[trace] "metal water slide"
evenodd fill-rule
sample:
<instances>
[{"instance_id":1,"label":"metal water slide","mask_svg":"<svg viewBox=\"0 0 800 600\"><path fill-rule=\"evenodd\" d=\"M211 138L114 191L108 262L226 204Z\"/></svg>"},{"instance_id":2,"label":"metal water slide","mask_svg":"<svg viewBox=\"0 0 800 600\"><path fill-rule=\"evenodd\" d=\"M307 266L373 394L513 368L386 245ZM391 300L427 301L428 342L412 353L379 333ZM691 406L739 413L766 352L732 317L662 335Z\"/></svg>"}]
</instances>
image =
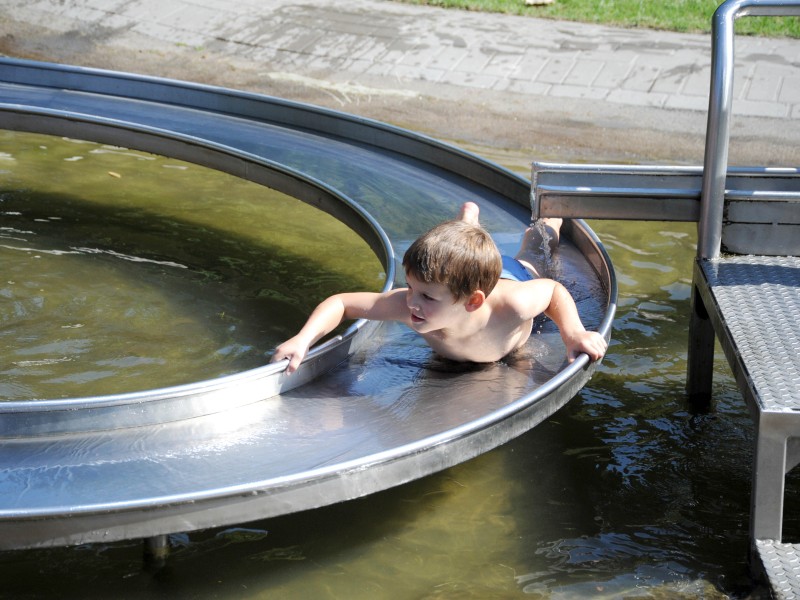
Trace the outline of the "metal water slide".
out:
<instances>
[{"instance_id":1,"label":"metal water slide","mask_svg":"<svg viewBox=\"0 0 800 600\"><path fill-rule=\"evenodd\" d=\"M311 352L297 373L286 378L280 364L182 386L100 397L27 401L0 401L0 549L40 547L140 538L163 541L166 534L252 521L352 499L428 475L477 456L533 428L570 400L587 382L596 367L585 355L568 365L556 328L546 322L515 359L486 365L454 365L438 359L413 333L397 325L359 322ZM0 59L0 128L65 136L147 151L211 167L282 191L332 214L355 230L374 250L386 270L385 290L404 281L395 259L417 235L441 219L452 217L465 199L481 205L481 218L504 252L514 254L530 217L530 181L479 157L421 135L367 119L281 99L170 80L22 60ZM558 259L563 280L576 299L584 324L609 338L617 294L614 272L604 248L583 221L567 221Z\"/></svg>"}]
</instances>

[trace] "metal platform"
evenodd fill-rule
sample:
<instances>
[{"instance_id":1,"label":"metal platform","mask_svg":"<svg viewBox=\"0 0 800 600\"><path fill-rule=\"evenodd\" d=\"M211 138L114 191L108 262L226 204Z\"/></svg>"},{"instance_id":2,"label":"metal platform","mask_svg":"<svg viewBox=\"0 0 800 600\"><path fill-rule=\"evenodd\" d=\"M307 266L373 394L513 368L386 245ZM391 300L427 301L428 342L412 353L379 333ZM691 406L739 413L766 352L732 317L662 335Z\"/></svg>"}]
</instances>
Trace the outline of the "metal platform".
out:
<instances>
[{"instance_id":1,"label":"metal platform","mask_svg":"<svg viewBox=\"0 0 800 600\"><path fill-rule=\"evenodd\" d=\"M777 542L773 540L756 540L755 544L759 562L762 566L764 576L769 583L774 597L789 599L800 597L800 560L798 560L799 544L792 544Z\"/></svg>"},{"instance_id":2,"label":"metal platform","mask_svg":"<svg viewBox=\"0 0 800 600\"><path fill-rule=\"evenodd\" d=\"M750 529L756 553L779 597L796 597L800 592L800 544L781 543L783 514L785 474L800 463L800 359L800 257L726 256L714 261L699 260L695 267L695 284L755 422L756 440Z\"/></svg>"},{"instance_id":3,"label":"metal platform","mask_svg":"<svg viewBox=\"0 0 800 600\"><path fill-rule=\"evenodd\" d=\"M109 397L0 403L0 549L53 546L137 538L163 538L164 534L238 523L323 506L398 485L468 460L525 432L555 412L579 391L595 370L585 355L568 365L556 328L545 327L515 359L488 365L457 366L437 360L415 334L399 326L360 322L310 354L297 373L286 379L279 364L223 378L174 388ZM481 205L481 219L504 252L514 253L530 220L529 181L478 157L424 136L361 118L273 98L181 82L27 61L0 60L0 128L69 136L149 151L215 168L283 191L333 214L363 236L384 264L387 287L400 282L394 258L426 228L453 215L467 198ZM567 223L558 262L586 326L609 336L616 300L616 283L608 257L591 230L578 220Z\"/></svg>"}]
</instances>

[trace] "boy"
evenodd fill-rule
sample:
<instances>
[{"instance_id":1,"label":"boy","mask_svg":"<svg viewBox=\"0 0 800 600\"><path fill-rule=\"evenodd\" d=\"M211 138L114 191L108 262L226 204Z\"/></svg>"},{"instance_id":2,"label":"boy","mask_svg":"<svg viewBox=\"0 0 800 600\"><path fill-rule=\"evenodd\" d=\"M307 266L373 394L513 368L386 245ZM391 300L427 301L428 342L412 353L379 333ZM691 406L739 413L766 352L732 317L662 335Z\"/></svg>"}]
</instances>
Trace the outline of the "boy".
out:
<instances>
[{"instance_id":1,"label":"boy","mask_svg":"<svg viewBox=\"0 0 800 600\"><path fill-rule=\"evenodd\" d=\"M530 336L534 318L543 312L558 325L570 362L583 352L593 360L600 360L608 345L599 333L586 331L580 320L575 303L567 290L560 283L539 277L532 265L536 258L535 232L531 229L527 231L516 259L501 256L491 237L478 223L479 208L475 203L466 202L458 219L440 224L416 240L405 253L403 261L408 286L383 293L361 292L337 294L326 299L315 309L299 333L276 348L271 363L288 358L287 375L295 371L312 345L346 319L392 320L402 322L422 336L434 351L446 358L457 361L494 362L522 347Z\"/></svg>"}]
</instances>

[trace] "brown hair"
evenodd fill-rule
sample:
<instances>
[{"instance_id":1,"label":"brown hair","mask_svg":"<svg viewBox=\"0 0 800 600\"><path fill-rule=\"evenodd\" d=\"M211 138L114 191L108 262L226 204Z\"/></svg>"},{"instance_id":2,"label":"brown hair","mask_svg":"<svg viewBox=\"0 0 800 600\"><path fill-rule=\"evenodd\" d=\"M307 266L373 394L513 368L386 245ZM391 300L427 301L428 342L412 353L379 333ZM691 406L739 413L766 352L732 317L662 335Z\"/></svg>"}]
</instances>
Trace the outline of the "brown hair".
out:
<instances>
[{"instance_id":1,"label":"brown hair","mask_svg":"<svg viewBox=\"0 0 800 600\"><path fill-rule=\"evenodd\" d=\"M445 285L457 300L465 299L477 290L481 290L488 296L495 286L502 272L502 261L499 251L487 231L478 225L459 220L453 220L439 224L417 239L408 249L403 258L403 263L406 273L425 283L436 283Z\"/></svg>"}]
</instances>

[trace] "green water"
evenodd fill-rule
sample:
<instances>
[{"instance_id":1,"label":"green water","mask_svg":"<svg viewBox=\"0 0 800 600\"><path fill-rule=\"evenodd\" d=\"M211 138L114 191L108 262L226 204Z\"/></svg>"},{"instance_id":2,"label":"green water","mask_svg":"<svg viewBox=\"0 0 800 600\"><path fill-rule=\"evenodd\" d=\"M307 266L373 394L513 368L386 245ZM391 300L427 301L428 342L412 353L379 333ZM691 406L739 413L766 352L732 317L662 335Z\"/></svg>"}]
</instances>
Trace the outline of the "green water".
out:
<instances>
[{"instance_id":1,"label":"green water","mask_svg":"<svg viewBox=\"0 0 800 600\"><path fill-rule=\"evenodd\" d=\"M366 498L308 512L228 528L171 536L172 553L166 569L155 572L142 568L142 545L136 541L60 549L0 553L1 598L324 598L329 599L526 598L539 599L602 598L758 598L747 567L752 425L721 356L717 362L713 404L707 411L693 407L684 394L691 263L696 239L693 224L598 222L592 224L610 253L620 283L619 309L609 353L588 386L565 407L535 429L500 448L444 472ZM201 229L214 231L215 218L190 209L197 193L190 194L179 222L201 223ZM98 185L110 189L139 175L109 176L110 163L97 170ZM155 258L186 264L190 260L171 251ZM248 241L269 245L252 226ZM230 197L228 180L219 196ZM182 315L179 302L168 311ZM370 282L377 277L374 266L366 279ZM186 174L169 168L170 177ZM171 292L164 302L176 304ZM183 184L171 184L177 195ZM789 529L798 527L789 515Z\"/></svg>"},{"instance_id":2,"label":"green water","mask_svg":"<svg viewBox=\"0 0 800 600\"><path fill-rule=\"evenodd\" d=\"M194 165L139 152L82 141L0 132L0 260L4 266L0 286L0 400L77 397L124 392L191 382L256 367L267 362L273 347L294 333L318 299L341 289L379 289L383 284L383 267L359 237L327 214L275 191ZM346 248L348 252L330 253L330 247Z\"/></svg>"}]
</instances>

